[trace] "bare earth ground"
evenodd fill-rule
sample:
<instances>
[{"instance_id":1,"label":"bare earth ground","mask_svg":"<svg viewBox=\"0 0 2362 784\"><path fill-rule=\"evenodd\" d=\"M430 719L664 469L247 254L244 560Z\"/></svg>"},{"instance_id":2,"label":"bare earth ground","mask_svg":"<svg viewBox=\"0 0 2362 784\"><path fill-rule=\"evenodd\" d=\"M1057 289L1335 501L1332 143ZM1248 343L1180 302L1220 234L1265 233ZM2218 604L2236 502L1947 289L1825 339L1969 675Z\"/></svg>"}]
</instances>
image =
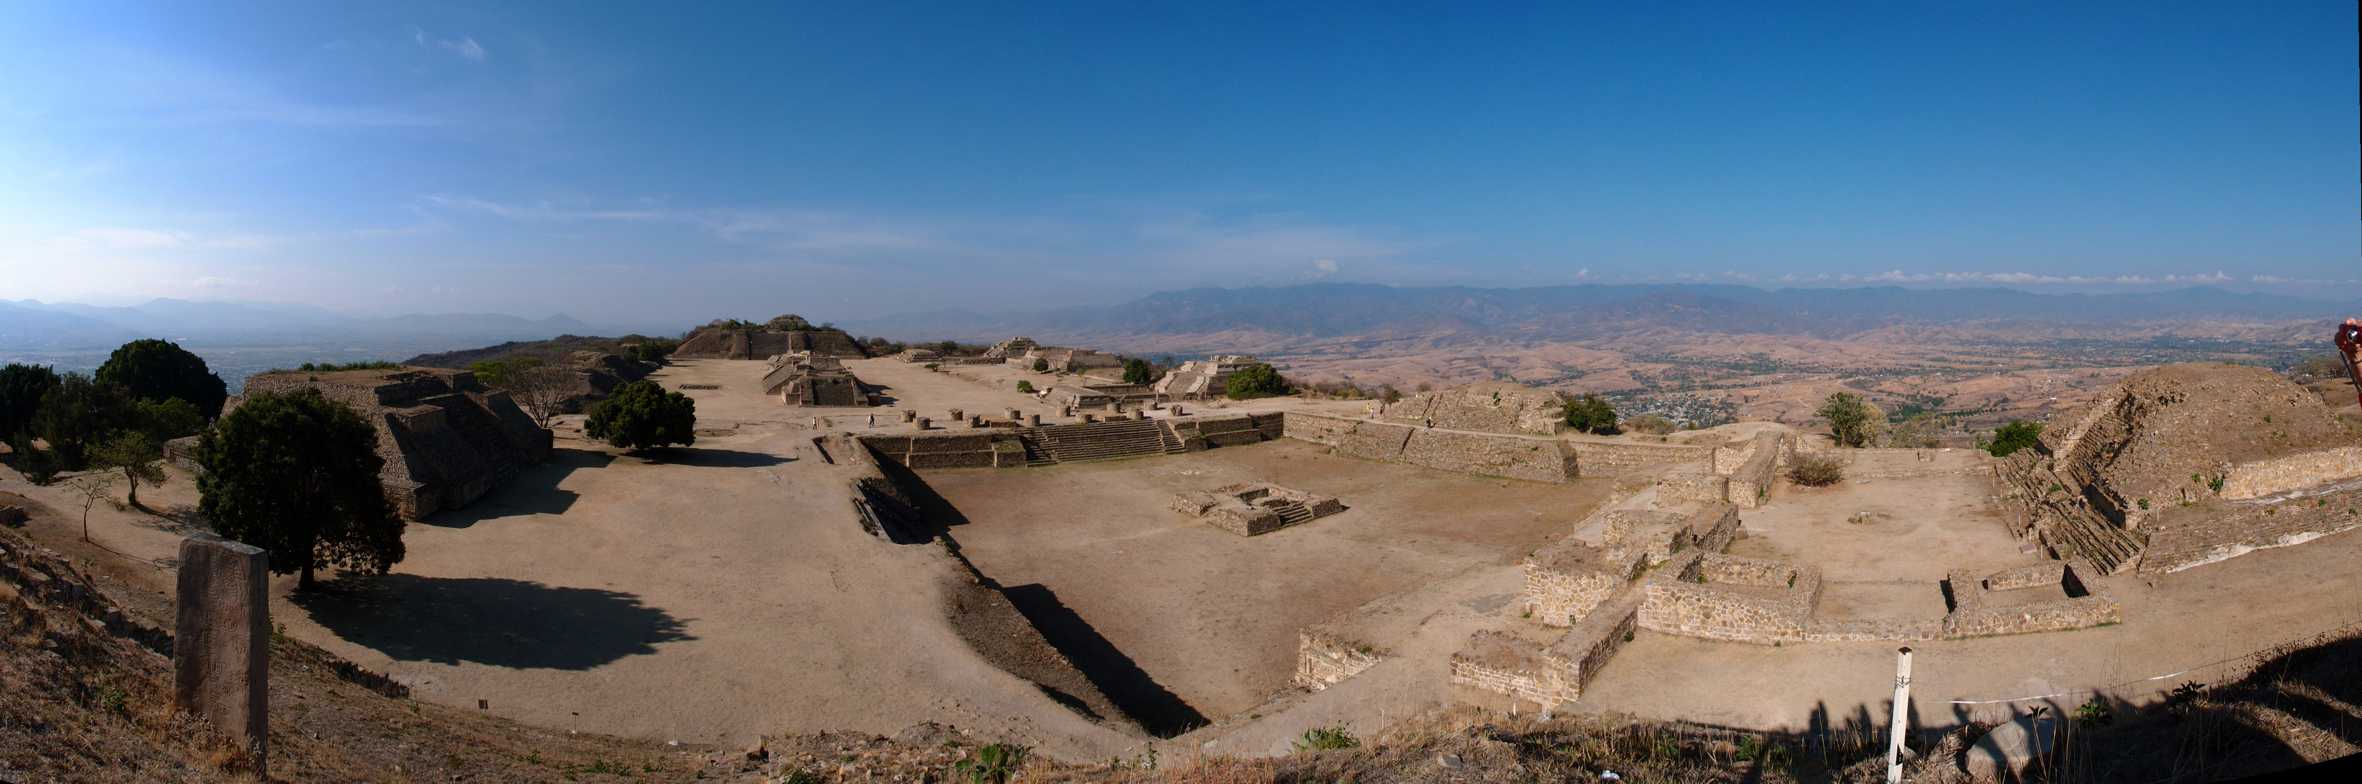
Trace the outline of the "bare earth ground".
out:
<instances>
[{"instance_id":1,"label":"bare earth ground","mask_svg":"<svg viewBox=\"0 0 2362 784\"><path fill-rule=\"evenodd\" d=\"M1295 669L1298 631L1382 595L1419 586L1477 564L1508 564L1557 537L1599 504L1609 488L1604 479L1557 485L1499 480L1330 456L1313 444L1284 441L1168 457L1012 471L981 469L928 472L927 482L962 512L967 521L949 532L981 570L1005 586L1038 586L1076 613L1158 682L1210 718L1258 705L1287 685ZM1172 494L1256 479L1341 499L1348 511L1263 535L1243 538L1167 509Z\"/></svg>"},{"instance_id":2,"label":"bare earth ground","mask_svg":"<svg viewBox=\"0 0 2362 784\"><path fill-rule=\"evenodd\" d=\"M868 412L785 409L752 389L763 363L704 360L665 368L658 381L701 384L699 444L658 460L619 455L560 430L560 456L465 509L408 529L409 558L387 579L350 581L316 598L290 599L282 580L272 612L290 634L413 685L420 699L556 728L736 745L758 734L840 728L888 734L927 718L1026 743L1071 760L1130 755L1143 741L1081 718L985 660L941 617L948 596L937 547L888 547L862 533L845 503L845 474L815 458L810 417ZM1581 518L1580 489L1469 478L1320 456L1310 446L1287 441L1184 456L1037 470L930 474L973 520L951 533L1003 585L1040 584L1146 672L1215 719L1227 705L1256 706L1285 675L1294 630L1374 596L1401 628L1400 657L1329 691L1262 703L1263 717L1185 737L1211 752L1278 753L1304 728L1342 722L1368 733L1443 694L1443 660L1473 629L1499 623L1517 588L1516 551ZM2124 602L2126 623L2093 630L1918 645L1920 723L1950 723L1948 701L2048 695L2190 669L2189 673L2126 688L2133 695L2207 677L2213 662L2362 621L2362 579L2349 566L2362 552L2362 535L2348 533L2164 576L2095 579ZM1819 564L1862 614L1923 612L1924 591L1885 605L1877 582L1930 583L1946 567L2021 557L1979 504L1981 477L1878 480L1819 492L1781 486L1771 507L1746 512L1742 552L1804 556ZM1873 643L1762 647L1642 634L1606 665L1578 708L1747 726L1803 728L1884 711L1895 646ZM1265 537L1243 540L1163 511L1166 488L1237 476L1337 494L1353 511ZM1001 367L936 372L870 359L857 372L906 396L907 405L992 411L1028 405ZM161 602L181 530L162 517L100 506L90 515L96 544L129 559L131 593ZM37 488L0 469L0 489L21 492L61 513L39 516L27 531L44 542L74 538L77 504L63 485ZM177 472L170 484L140 494L157 510L193 505L194 485ZM1889 514L1864 526L1843 521L1863 508ZM1226 648L1210 630L1245 641ZM1269 615L1240 611L1266 601Z\"/></svg>"}]
</instances>

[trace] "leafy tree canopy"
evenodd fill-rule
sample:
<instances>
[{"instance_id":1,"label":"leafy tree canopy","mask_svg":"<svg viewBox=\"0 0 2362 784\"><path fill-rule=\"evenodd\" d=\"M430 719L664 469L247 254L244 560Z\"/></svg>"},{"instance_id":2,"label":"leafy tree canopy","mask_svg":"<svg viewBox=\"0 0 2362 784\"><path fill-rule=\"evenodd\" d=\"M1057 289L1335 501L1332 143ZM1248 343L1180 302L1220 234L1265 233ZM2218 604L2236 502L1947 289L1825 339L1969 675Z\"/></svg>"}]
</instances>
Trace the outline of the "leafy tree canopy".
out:
<instances>
[{"instance_id":1,"label":"leafy tree canopy","mask_svg":"<svg viewBox=\"0 0 2362 784\"><path fill-rule=\"evenodd\" d=\"M641 380L622 385L607 399L594 408L585 425L585 432L614 446L628 450L639 450L675 444L688 445L694 443L695 401L678 392L669 391L652 381Z\"/></svg>"},{"instance_id":2,"label":"leafy tree canopy","mask_svg":"<svg viewBox=\"0 0 2362 784\"><path fill-rule=\"evenodd\" d=\"M50 367L12 363L0 368L0 440L12 441L29 428L45 394L60 383L60 377Z\"/></svg>"},{"instance_id":3,"label":"leafy tree canopy","mask_svg":"<svg viewBox=\"0 0 2362 784\"><path fill-rule=\"evenodd\" d=\"M2043 429L2042 422L2023 420L2013 420L1998 429L1986 447L1989 453L1997 457L2005 457L2021 449L2035 446Z\"/></svg>"},{"instance_id":4,"label":"leafy tree canopy","mask_svg":"<svg viewBox=\"0 0 2362 784\"><path fill-rule=\"evenodd\" d=\"M251 397L205 432L199 454L205 470L198 478L201 513L222 536L268 550L273 573L300 573L299 587L311 587L315 569L332 567L383 574L404 557L403 524L386 498L378 476L383 462L377 453L377 431L355 411L308 388L289 393L267 392Z\"/></svg>"},{"instance_id":5,"label":"leafy tree canopy","mask_svg":"<svg viewBox=\"0 0 2362 784\"><path fill-rule=\"evenodd\" d=\"M1285 379L1268 363L1254 363L1238 369L1227 379L1225 393L1231 399L1246 399L1286 395L1289 391L1289 386Z\"/></svg>"},{"instance_id":6,"label":"leafy tree canopy","mask_svg":"<svg viewBox=\"0 0 2362 784\"><path fill-rule=\"evenodd\" d=\"M1123 381L1128 384L1149 384L1154 380L1152 376L1153 370L1149 363L1145 360L1136 358L1125 360L1123 367Z\"/></svg>"},{"instance_id":7,"label":"leafy tree canopy","mask_svg":"<svg viewBox=\"0 0 2362 784\"><path fill-rule=\"evenodd\" d=\"M76 471L86 466L89 446L106 438L116 431L135 426L138 410L134 400L120 387L100 383L81 373L69 373L60 378L60 383L45 394L31 425L31 432L47 443L60 468Z\"/></svg>"},{"instance_id":8,"label":"leafy tree canopy","mask_svg":"<svg viewBox=\"0 0 2362 784\"><path fill-rule=\"evenodd\" d=\"M128 343L116 349L94 374L98 382L122 387L134 397L145 400L179 399L190 403L206 419L219 416L228 396L225 382L208 368L203 359L171 342L158 339L143 339Z\"/></svg>"},{"instance_id":9,"label":"leafy tree canopy","mask_svg":"<svg viewBox=\"0 0 2362 784\"><path fill-rule=\"evenodd\" d=\"M1839 446L1857 448L1868 446L1879 428L1872 423L1875 409L1858 395L1846 392L1837 392L1828 397L1820 408L1816 410L1816 415L1828 424L1833 438ZM1877 425L1883 425L1883 414L1877 414Z\"/></svg>"},{"instance_id":10,"label":"leafy tree canopy","mask_svg":"<svg viewBox=\"0 0 2362 784\"><path fill-rule=\"evenodd\" d=\"M1619 432L1617 415L1611 404L1596 394L1585 394L1565 402L1564 421L1572 429L1588 434L1611 435Z\"/></svg>"}]
</instances>

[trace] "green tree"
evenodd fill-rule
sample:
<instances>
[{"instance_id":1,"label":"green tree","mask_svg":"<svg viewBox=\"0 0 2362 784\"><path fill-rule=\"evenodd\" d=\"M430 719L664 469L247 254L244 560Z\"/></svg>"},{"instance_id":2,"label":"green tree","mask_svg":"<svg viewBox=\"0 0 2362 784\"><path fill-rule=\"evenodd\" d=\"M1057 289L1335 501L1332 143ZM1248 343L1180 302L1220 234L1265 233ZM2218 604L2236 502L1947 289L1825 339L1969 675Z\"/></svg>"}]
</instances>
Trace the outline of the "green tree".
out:
<instances>
[{"instance_id":1,"label":"green tree","mask_svg":"<svg viewBox=\"0 0 2362 784\"><path fill-rule=\"evenodd\" d=\"M1289 386L1285 379L1268 363L1254 363L1240 368L1229 377L1226 383L1225 394L1231 399L1249 399L1284 395L1289 392Z\"/></svg>"},{"instance_id":2,"label":"green tree","mask_svg":"<svg viewBox=\"0 0 2362 784\"><path fill-rule=\"evenodd\" d=\"M120 387L98 383L88 376L78 373L69 373L62 376L59 385L47 392L32 422L31 432L47 443L60 468L77 471L87 465L89 447L117 431L133 425L137 410L133 400Z\"/></svg>"},{"instance_id":3,"label":"green tree","mask_svg":"<svg viewBox=\"0 0 2362 784\"><path fill-rule=\"evenodd\" d=\"M1849 392L1840 392L1831 394L1815 413L1828 424L1832 437L1839 446L1857 448L1867 446L1877 431L1883 429L1883 415L1874 415L1875 409L1859 396Z\"/></svg>"},{"instance_id":4,"label":"green tree","mask_svg":"<svg viewBox=\"0 0 2362 784\"><path fill-rule=\"evenodd\" d=\"M1564 402L1564 423L1578 432L1601 435L1611 435L1619 432L1617 415L1613 407L1605 399L1593 394L1585 394Z\"/></svg>"},{"instance_id":5,"label":"green tree","mask_svg":"<svg viewBox=\"0 0 2362 784\"><path fill-rule=\"evenodd\" d=\"M480 382L493 387L509 388L516 385L520 376L527 371L541 367L545 364L541 358L529 356L514 356L506 358L482 360L471 364L468 369Z\"/></svg>"},{"instance_id":6,"label":"green tree","mask_svg":"<svg viewBox=\"0 0 2362 784\"><path fill-rule=\"evenodd\" d=\"M268 550L273 573L300 573L299 589L313 586L315 570L332 567L383 574L404 557L403 528L379 481L378 431L357 413L310 388L287 393L267 392L252 396L206 431L198 454L205 470L199 475L200 512L222 536Z\"/></svg>"},{"instance_id":7,"label":"green tree","mask_svg":"<svg viewBox=\"0 0 2362 784\"><path fill-rule=\"evenodd\" d=\"M228 395L226 385L219 376L211 372L203 359L171 342L158 339L142 339L120 346L96 371L94 379L100 383L120 386L136 398L144 400L181 399L189 403L207 420L219 416Z\"/></svg>"},{"instance_id":8,"label":"green tree","mask_svg":"<svg viewBox=\"0 0 2362 784\"><path fill-rule=\"evenodd\" d=\"M1134 358L1126 360L1123 366L1123 381L1128 384L1150 384L1153 380L1153 370L1151 366L1146 360Z\"/></svg>"},{"instance_id":9,"label":"green tree","mask_svg":"<svg viewBox=\"0 0 2362 784\"><path fill-rule=\"evenodd\" d=\"M1021 379L1016 381L1015 388L1019 393L1032 394L1035 392L1035 386L1028 380Z\"/></svg>"},{"instance_id":10,"label":"green tree","mask_svg":"<svg viewBox=\"0 0 2362 784\"><path fill-rule=\"evenodd\" d=\"M687 445L694 443L695 401L680 393L666 390L655 382L643 380L625 384L594 408L585 425L585 432L614 446L633 451L674 444Z\"/></svg>"},{"instance_id":11,"label":"green tree","mask_svg":"<svg viewBox=\"0 0 2362 784\"><path fill-rule=\"evenodd\" d=\"M1038 373L1049 372L1050 366L1046 358L1036 358L1031 365L1032 371Z\"/></svg>"},{"instance_id":12,"label":"green tree","mask_svg":"<svg viewBox=\"0 0 2362 784\"><path fill-rule=\"evenodd\" d=\"M2043 429L2043 424L2037 421L2019 420L2012 420L1996 430L1992 439L1986 446L1988 452L1997 457L2004 457L2024 448L2035 446Z\"/></svg>"},{"instance_id":13,"label":"green tree","mask_svg":"<svg viewBox=\"0 0 2362 784\"><path fill-rule=\"evenodd\" d=\"M26 432L39 409L43 396L61 382L59 376L50 367L12 363L0 368L0 440L9 441Z\"/></svg>"},{"instance_id":14,"label":"green tree","mask_svg":"<svg viewBox=\"0 0 2362 784\"><path fill-rule=\"evenodd\" d=\"M162 485L168 478L161 465L163 457L162 444L146 433L136 429L118 430L90 447L89 460L94 468L120 472L127 488L127 504L133 508L144 509L137 498L137 488L143 484L154 486Z\"/></svg>"},{"instance_id":15,"label":"green tree","mask_svg":"<svg viewBox=\"0 0 2362 784\"><path fill-rule=\"evenodd\" d=\"M159 486L170 477L163 469L164 441L197 432L205 422L192 404L182 400L169 398L159 401L133 401L130 416L124 426L90 445L88 459L92 467L120 472L127 488L127 505L145 510L137 498L137 490L140 485Z\"/></svg>"}]
</instances>

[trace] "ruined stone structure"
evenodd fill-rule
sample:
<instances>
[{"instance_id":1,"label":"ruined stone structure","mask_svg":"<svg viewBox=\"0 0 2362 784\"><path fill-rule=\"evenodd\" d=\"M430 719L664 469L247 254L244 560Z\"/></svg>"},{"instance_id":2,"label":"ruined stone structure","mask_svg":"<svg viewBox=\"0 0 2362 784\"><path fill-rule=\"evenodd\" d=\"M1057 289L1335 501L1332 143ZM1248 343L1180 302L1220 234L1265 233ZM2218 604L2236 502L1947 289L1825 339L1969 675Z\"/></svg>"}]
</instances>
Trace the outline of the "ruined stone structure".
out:
<instances>
[{"instance_id":1,"label":"ruined stone structure","mask_svg":"<svg viewBox=\"0 0 2362 784\"><path fill-rule=\"evenodd\" d=\"M777 355L807 352L820 356L863 358L868 356L866 349L844 331L840 329L811 327L784 315L761 328L745 328L726 321L717 321L693 331L670 355L675 358L760 359Z\"/></svg>"},{"instance_id":2,"label":"ruined stone structure","mask_svg":"<svg viewBox=\"0 0 2362 784\"><path fill-rule=\"evenodd\" d=\"M1056 425L1017 424L955 432L904 432L862 435L859 440L881 458L913 468L993 467L1004 468L1170 454L1265 441L1281 437L1284 420L1280 414L1239 414L1219 416L1157 419L1135 419Z\"/></svg>"},{"instance_id":3,"label":"ruined stone structure","mask_svg":"<svg viewBox=\"0 0 2362 784\"><path fill-rule=\"evenodd\" d=\"M1651 631L1729 641L1760 643L1802 641L1820 590L1821 577L1818 568L1769 559L1742 558L1715 553L1693 552L1666 566L1645 580L1645 598L1640 611L1640 626Z\"/></svg>"},{"instance_id":4,"label":"ruined stone structure","mask_svg":"<svg viewBox=\"0 0 2362 784\"><path fill-rule=\"evenodd\" d=\"M874 398L854 374L845 368L839 358L797 353L770 358L771 368L763 378L762 387L766 395L778 398L783 404L799 406L840 406L845 407L874 405Z\"/></svg>"},{"instance_id":5,"label":"ruined stone structure","mask_svg":"<svg viewBox=\"0 0 2362 784\"><path fill-rule=\"evenodd\" d=\"M1343 511L1344 507L1337 499L1259 482L1228 485L1211 491L1196 491L1177 494L1171 506L1177 511L1242 536L1254 536L1307 522Z\"/></svg>"},{"instance_id":6,"label":"ruined stone structure","mask_svg":"<svg viewBox=\"0 0 2362 784\"><path fill-rule=\"evenodd\" d=\"M1062 347L1032 346L1023 353L1010 355L1007 360L1009 364L1031 369L1037 360L1046 363L1047 369L1052 372L1079 373L1093 369L1117 368L1122 366L1122 360L1114 355L1104 354L1091 349Z\"/></svg>"},{"instance_id":7,"label":"ruined stone structure","mask_svg":"<svg viewBox=\"0 0 2362 784\"><path fill-rule=\"evenodd\" d=\"M1507 382L1486 382L1451 389L1421 392L1392 403L1376 403L1371 406L1371 419L1412 426L1485 432L1536 435L1554 435L1565 430L1563 402L1556 393Z\"/></svg>"},{"instance_id":8,"label":"ruined stone structure","mask_svg":"<svg viewBox=\"0 0 2362 784\"><path fill-rule=\"evenodd\" d=\"M487 389L468 372L420 368L324 372L276 371L249 377L242 395L231 398L224 413L235 410L246 398L259 393L317 389L327 398L350 406L378 428L378 455L385 461L379 477L401 516L417 520L440 510L461 507L516 475L524 466L544 461L551 451L551 435L520 409L505 391Z\"/></svg>"},{"instance_id":9,"label":"ruined stone structure","mask_svg":"<svg viewBox=\"0 0 2362 784\"><path fill-rule=\"evenodd\" d=\"M1993 469L2007 493L2021 531L2058 556L2087 559L2105 574L2135 568L2170 571L2263 547L2300 542L2353 525L2336 515L2306 515L2300 495L2329 491L2362 478L2362 432L2339 418L2308 391L2265 370L2241 366L2192 364L2157 368L2130 376L2088 407L2054 417L2034 450L2022 450ZM2170 554L2151 564L2144 554L2159 544L2170 544Z\"/></svg>"},{"instance_id":10,"label":"ruined stone structure","mask_svg":"<svg viewBox=\"0 0 2362 784\"><path fill-rule=\"evenodd\" d=\"M987 358L1014 362L1039 345L1029 337L1018 336L996 343L983 354Z\"/></svg>"},{"instance_id":11,"label":"ruined stone structure","mask_svg":"<svg viewBox=\"0 0 2362 784\"><path fill-rule=\"evenodd\" d=\"M2070 630L2121 622L2123 614L2117 601L2105 593L2085 586L2069 563L2054 561L2008 569L1981 576L1956 570L1946 580L1953 605L1943 624L1947 637L1970 637Z\"/></svg>"},{"instance_id":12,"label":"ruined stone structure","mask_svg":"<svg viewBox=\"0 0 2362 784\"><path fill-rule=\"evenodd\" d=\"M1208 360L1190 360L1169 371L1154 383L1153 392L1164 400L1201 400L1221 397L1226 394L1229 377L1244 367L1260 363L1255 357L1247 355L1220 355Z\"/></svg>"},{"instance_id":13,"label":"ruined stone structure","mask_svg":"<svg viewBox=\"0 0 2362 784\"><path fill-rule=\"evenodd\" d=\"M183 540L179 548L174 639L174 707L201 716L251 755L258 774L267 772L269 647L272 630L268 617L268 558L262 549L201 534Z\"/></svg>"},{"instance_id":14,"label":"ruined stone structure","mask_svg":"<svg viewBox=\"0 0 2362 784\"><path fill-rule=\"evenodd\" d=\"M1299 686L1316 691L1341 682L1365 671L1379 663L1383 658L1375 647L1356 641L1347 640L1324 630L1308 629L1299 633L1299 662L1294 682Z\"/></svg>"},{"instance_id":15,"label":"ruined stone structure","mask_svg":"<svg viewBox=\"0 0 2362 784\"><path fill-rule=\"evenodd\" d=\"M1454 431L1397 424L1291 412L1286 415L1287 436L1329 446L1334 453L1366 459L1403 462L1443 470L1563 484L1578 475L1575 449L1561 439Z\"/></svg>"}]
</instances>

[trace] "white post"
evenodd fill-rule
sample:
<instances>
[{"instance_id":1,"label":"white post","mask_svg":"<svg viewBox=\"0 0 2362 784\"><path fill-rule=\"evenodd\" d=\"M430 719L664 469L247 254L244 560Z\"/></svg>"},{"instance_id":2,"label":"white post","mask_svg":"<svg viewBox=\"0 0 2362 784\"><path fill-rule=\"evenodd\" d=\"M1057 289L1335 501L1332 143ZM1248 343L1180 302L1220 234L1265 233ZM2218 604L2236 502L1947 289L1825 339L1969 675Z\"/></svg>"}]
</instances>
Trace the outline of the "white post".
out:
<instances>
[{"instance_id":1,"label":"white post","mask_svg":"<svg viewBox=\"0 0 2362 784\"><path fill-rule=\"evenodd\" d=\"M1900 755L1904 747L1910 686L1912 678L1911 670L1912 650L1908 646L1899 648L1890 729L1890 742L1888 754L1887 781L1891 784L1900 784L1902 775L1902 767Z\"/></svg>"}]
</instances>

